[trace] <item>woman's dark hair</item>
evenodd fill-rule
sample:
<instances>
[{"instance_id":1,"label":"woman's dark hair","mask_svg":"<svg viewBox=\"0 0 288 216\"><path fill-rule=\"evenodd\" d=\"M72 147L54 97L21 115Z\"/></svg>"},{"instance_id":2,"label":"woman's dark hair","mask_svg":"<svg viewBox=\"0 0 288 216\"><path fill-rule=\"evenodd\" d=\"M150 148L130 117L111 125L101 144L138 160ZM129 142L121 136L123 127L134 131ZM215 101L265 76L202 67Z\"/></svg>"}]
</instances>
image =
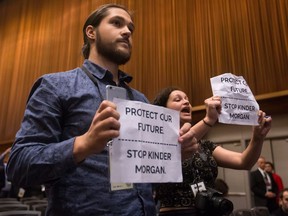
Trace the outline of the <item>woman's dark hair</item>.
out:
<instances>
[{"instance_id":1,"label":"woman's dark hair","mask_svg":"<svg viewBox=\"0 0 288 216\"><path fill-rule=\"evenodd\" d=\"M217 178L215 181L215 189L222 193L224 195L222 196L227 196L229 191L229 188L227 184L223 179Z\"/></svg>"},{"instance_id":2,"label":"woman's dark hair","mask_svg":"<svg viewBox=\"0 0 288 216\"><path fill-rule=\"evenodd\" d=\"M266 161L265 164L269 164L271 167L273 171L274 169L274 164L272 162Z\"/></svg>"},{"instance_id":3,"label":"woman's dark hair","mask_svg":"<svg viewBox=\"0 0 288 216\"><path fill-rule=\"evenodd\" d=\"M169 87L167 87L161 90L156 97L153 102L154 105L162 106L163 107L167 107L167 102L171 93L176 90L178 90L183 91L180 88L173 86Z\"/></svg>"},{"instance_id":4,"label":"woman's dark hair","mask_svg":"<svg viewBox=\"0 0 288 216\"><path fill-rule=\"evenodd\" d=\"M109 14L108 12L110 8L119 8L125 10L131 17L132 20L132 15L124 6L116 4L106 4L99 7L99 8L90 14L85 23L83 27L83 39L84 43L82 47L82 53L85 59L88 59L90 52L90 45L89 40L86 34L86 29L88 25L91 25L96 28L97 27L98 27L103 19Z\"/></svg>"}]
</instances>

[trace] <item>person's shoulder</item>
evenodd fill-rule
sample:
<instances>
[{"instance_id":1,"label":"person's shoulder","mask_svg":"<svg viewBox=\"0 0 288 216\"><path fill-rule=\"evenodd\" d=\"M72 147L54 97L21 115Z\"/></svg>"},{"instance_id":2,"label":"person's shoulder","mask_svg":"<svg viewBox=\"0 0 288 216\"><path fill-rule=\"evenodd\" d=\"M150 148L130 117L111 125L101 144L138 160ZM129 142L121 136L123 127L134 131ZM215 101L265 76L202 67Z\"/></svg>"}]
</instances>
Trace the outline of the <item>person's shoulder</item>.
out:
<instances>
[{"instance_id":1,"label":"person's shoulder","mask_svg":"<svg viewBox=\"0 0 288 216\"><path fill-rule=\"evenodd\" d=\"M70 70L57 72L49 73L45 74L40 77L41 80L41 78L44 79L60 79L65 78L69 79L69 78L77 76L80 71L81 73L81 69L78 67L79 68L75 68Z\"/></svg>"},{"instance_id":2,"label":"person's shoulder","mask_svg":"<svg viewBox=\"0 0 288 216\"><path fill-rule=\"evenodd\" d=\"M276 173L273 173L273 177L274 176L277 178L281 178L281 176Z\"/></svg>"},{"instance_id":3,"label":"person's shoulder","mask_svg":"<svg viewBox=\"0 0 288 216\"><path fill-rule=\"evenodd\" d=\"M199 140L199 143L203 146L208 147L210 149L214 150L218 145L215 143L209 140L201 139L203 140Z\"/></svg>"},{"instance_id":4,"label":"person's shoulder","mask_svg":"<svg viewBox=\"0 0 288 216\"><path fill-rule=\"evenodd\" d=\"M40 86L40 85L49 87L53 88L54 86L56 89L63 88L61 87L69 88L70 85L72 88L79 78L80 77L84 77L85 75L86 74L82 73L80 68L73 68L75 69L65 71L49 73L45 74L38 78L34 84L36 86Z\"/></svg>"},{"instance_id":5,"label":"person's shoulder","mask_svg":"<svg viewBox=\"0 0 288 216\"><path fill-rule=\"evenodd\" d=\"M200 141L199 139L199 143L202 145L209 145L207 144L212 143L212 141L204 139L201 139Z\"/></svg>"},{"instance_id":6,"label":"person's shoulder","mask_svg":"<svg viewBox=\"0 0 288 216\"><path fill-rule=\"evenodd\" d=\"M46 89L50 89L48 90L53 91L62 92L63 87L64 88L69 88L69 86L73 87L73 84L77 78L79 73L81 70L80 68L76 68L71 70L60 72L48 73L41 76L35 81L31 89L28 97L28 101L34 93L39 90Z\"/></svg>"},{"instance_id":7,"label":"person's shoulder","mask_svg":"<svg viewBox=\"0 0 288 216\"><path fill-rule=\"evenodd\" d=\"M281 208L279 208L277 209L276 210L272 212L271 216L274 216L285 215L285 212L284 214Z\"/></svg>"},{"instance_id":8,"label":"person's shoulder","mask_svg":"<svg viewBox=\"0 0 288 216\"><path fill-rule=\"evenodd\" d=\"M251 174L255 174L261 172L257 169L250 171Z\"/></svg>"},{"instance_id":9,"label":"person's shoulder","mask_svg":"<svg viewBox=\"0 0 288 216\"><path fill-rule=\"evenodd\" d=\"M251 172L256 173L260 172L258 168L256 168L256 169L251 171Z\"/></svg>"},{"instance_id":10,"label":"person's shoulder","mask_svg":"<svg viewBox=\"0 0 288 216\"><path fill-rule=\"evenodd\" d=\"M131 90L133 94L135 100L147 103L149 103L149 101L143 93L133 88L129 87Z\"/></svg>"}]
</instances>

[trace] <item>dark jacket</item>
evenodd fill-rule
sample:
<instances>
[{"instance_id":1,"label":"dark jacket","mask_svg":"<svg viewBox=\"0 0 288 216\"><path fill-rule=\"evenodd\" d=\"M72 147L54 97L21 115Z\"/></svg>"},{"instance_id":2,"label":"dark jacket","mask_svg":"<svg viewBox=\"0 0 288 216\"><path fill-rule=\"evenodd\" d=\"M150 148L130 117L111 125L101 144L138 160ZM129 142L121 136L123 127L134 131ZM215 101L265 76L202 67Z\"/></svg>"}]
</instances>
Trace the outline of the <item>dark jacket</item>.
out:
<instances>
[{"instance_id":1,"label":"dark jacket","mask_svg":"<svg viewBox=\"0 0 288 216\"><path fill-rule=\"evenodd\" d=\"M266 191L266 185L262 174L258 169L256 170L251 172L250 177L250 184L251 190L254 194L254 205L257 206L264 206L268 207L269 211L271 212L278 208L275 196L275 198L269 198L265 197ZM278 194L278 189L273 177L270 173L268 173L269 177L270 177L272 189L270 191L276 194Z\"/></svg>"}]
</instances>

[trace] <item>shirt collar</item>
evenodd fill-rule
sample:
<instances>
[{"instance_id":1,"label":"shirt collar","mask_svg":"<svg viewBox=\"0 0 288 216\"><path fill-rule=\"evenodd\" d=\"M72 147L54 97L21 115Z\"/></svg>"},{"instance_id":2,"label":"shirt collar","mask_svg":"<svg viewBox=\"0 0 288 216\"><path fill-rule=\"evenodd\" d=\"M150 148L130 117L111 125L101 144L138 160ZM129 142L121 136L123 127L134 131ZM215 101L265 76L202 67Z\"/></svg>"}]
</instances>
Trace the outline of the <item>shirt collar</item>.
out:
<instances>
[{"instance_id":1,"label":"shirt collar","mask_svg":"<svg viewBox=\"0 0 288 216\"><path fill-rule=\"evenodd\" d=\"M258 167L258 169L264 177L264 173L268 173L264 171L266 170L262 170L262 169Z\"/></svg>"},{"instance_id":2,"label":"shirt collar","mask_svg":"<svg viewBox=\"0 0 288 216\"><path fill-rule=\"evenodd\" d=\"M105 77L105 78L113 80L113 76L111 72L109 70L105 69L98 65L86 59L83 64L94 76L101 80ZM118 70L119 81L120 83L122 82L129 83L132 81L133 77L120 70Z\"/></svg>"}]
</instances>

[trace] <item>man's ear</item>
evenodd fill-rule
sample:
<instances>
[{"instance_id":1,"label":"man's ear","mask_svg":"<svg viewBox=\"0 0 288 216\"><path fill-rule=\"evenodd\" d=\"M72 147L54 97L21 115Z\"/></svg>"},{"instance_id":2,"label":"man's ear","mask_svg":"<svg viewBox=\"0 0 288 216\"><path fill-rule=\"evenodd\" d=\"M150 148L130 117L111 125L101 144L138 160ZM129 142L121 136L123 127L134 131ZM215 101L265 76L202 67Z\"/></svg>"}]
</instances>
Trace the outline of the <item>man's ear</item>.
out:
<instances>
[{"instance_id":1,"label":"man's ear","mask_svg":"<svg viewBox=\"0 0 288 216\"><path fill-rule=\"evenodd\" d=\"M89 39L94 40L96 39L96 33L95 29L92 25L88 25L86 28L86 34Z\"/></svg>"}]
</instances>

